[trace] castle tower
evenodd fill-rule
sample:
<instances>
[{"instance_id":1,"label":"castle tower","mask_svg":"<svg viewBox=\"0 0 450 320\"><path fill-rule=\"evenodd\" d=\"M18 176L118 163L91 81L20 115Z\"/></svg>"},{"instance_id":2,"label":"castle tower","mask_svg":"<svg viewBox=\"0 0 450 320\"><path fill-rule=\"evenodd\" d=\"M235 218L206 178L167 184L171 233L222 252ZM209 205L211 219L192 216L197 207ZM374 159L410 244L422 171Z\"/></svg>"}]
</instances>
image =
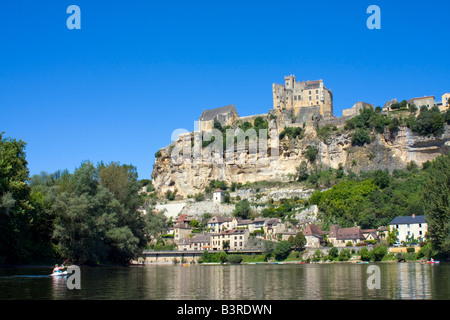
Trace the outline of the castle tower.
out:
<instances>
[{"instance_id":1,"label":"castle tower","mask_svg":"<svg viewBox=\"0 0 450 320\"><path fill-rule=\"evenodd\" d=\"M273 92L273 108L276 110L293 110L295 114L297 114L302 111L302 108L311 107L315 107L319 109L319 113L326 118L330 118L333 117L333 99L331 91L324 86L323 80L309 81L299 82L301 81L296 81L295 75L286 76L284 85L280 84L272 84Z\"/></svg>"}]
</instances>

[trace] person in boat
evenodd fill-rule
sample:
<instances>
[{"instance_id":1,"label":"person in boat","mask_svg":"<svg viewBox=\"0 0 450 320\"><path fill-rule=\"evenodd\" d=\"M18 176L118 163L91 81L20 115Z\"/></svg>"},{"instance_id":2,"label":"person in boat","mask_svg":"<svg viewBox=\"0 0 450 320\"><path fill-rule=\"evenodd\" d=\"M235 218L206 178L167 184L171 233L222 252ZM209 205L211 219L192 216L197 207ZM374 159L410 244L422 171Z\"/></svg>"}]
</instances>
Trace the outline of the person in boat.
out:
<instances>
[{"instance_id":1,"label":"person in boat","mask_svg":"<svg viewBox=\"0 0 450 320\"><path fill-rule=\"evenodd\" d=\"M63 272L64 268L64 266L62 265L59 267L56 263L55 266L53 270L53 273L56 273Z\"/></svg>"}]
</instances>

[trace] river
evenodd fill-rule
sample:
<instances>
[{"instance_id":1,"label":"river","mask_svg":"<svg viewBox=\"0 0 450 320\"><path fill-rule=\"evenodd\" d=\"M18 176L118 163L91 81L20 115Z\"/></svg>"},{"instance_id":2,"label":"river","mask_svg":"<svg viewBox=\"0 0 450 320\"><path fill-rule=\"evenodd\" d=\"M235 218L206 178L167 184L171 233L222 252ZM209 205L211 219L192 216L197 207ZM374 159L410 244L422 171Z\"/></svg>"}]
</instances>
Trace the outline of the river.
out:
<instances>
[{"instance_id":1,"label":"river","mask_svg":"<svg viewBox=\"0 0 450 320\"><path fill-rule=\"evenodd\" d=\"M123 267L80 267L80 289L69 289L67 285L68 277L49 277L49 268L40 267L0 268L0 300L80 300L84 299L95 300L123 299L132 300L152 299L157 300L300 300L304 299L313 300L422 299L441 300L450 298L450 264L424 265L417 263L383 263L364 265L342 263L330 264L240 265L154 265ZM379 268L379 288L368 288L368 281L372 273L367 269L374 264Z\"/></svg>"}]
</instances>

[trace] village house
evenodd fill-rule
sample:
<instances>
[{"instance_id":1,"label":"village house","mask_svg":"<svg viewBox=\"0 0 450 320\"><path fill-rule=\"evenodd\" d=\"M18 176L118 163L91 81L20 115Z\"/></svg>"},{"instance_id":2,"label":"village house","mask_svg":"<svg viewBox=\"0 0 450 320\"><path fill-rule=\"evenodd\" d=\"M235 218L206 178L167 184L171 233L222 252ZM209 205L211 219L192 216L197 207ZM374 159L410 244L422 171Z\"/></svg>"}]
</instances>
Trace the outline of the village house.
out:
<instances>
[{"instance_id":1,"label":"village house","mask_svg":"<svg viewBox=\"0 0 450 320\"><path fill-rule=\"evenodd\" d=\"M248 229L250 224L254 221L250 219L243 219L239 217L233 217L231 224L231 228L240 229L246 228Z\"/></svg>"},{"instance_id":2,"label":"village house","mask_svg":"<svg viewBox=\"0 0 450 320\"><path fill-rule=\"evenodd\" d=\"M359 227L345 228L341 228L337 225L333 225L330 229L330 231L328 234L328 240L333 246L338 247L344 247L350 242L352 246L354 246L362 243L366 240L360 228Z\"/></svg>"},{"instance_id":3,"label":"village house","mask_svg":"<svg viewBox=\"0 0 450 320\"><path fill-rule=\"evenodd\" d=\"M249 234L248 229L228 229L223 231L219 233L211 234L211 250L224 250L224 243L227 242L228 244L228 250L243 250L247 243Z\"/></svg>"},{"instance_id":4,"label":"village house","mask_svg":"<svg viewBox=\"0 0 450 320\"><path fill-rule=\"evenodd\" d=\"M179 223L175 225L174 225L173 229L174 235L174 242L178 245L181 239L189 238L189 237L191 233L192 229L187 223L187 225L184 223Z\"/></svg>"},{"instance_id":5,"label":"village house","mask_svg":"<svg viewBox=\"0 0 450 320\"><path fill-rule=\"evenodd\" d=\"M400 216L393 219L389 224L391 230L395 228L398 230L398 237L397 237L399 241L407 242L412 239L414 239L417 241L423 241L428 230L428 226L424 215L417 215L413 214L412 216Z\"/></svg>"},{"instance_id":6,"label":"village house","mask_svg":"<svg viewBox=\"0 0 450 320\"><path fill-rule=\"evenodd\" d=\"M320 227L314 224L308 224L305 228L303 232L303 236L304 235L306 239L306 243L305 247L313 248L317 248L321 246L322 245L324 240L323 237L323 232L320 228Z\"/></svg>"},{"instance_id":7,"label":"village house","mask_svg":"<svg viewBox=\"0 0 450 320\"><path fill-rule=\"evenodd\" d=\"M442 99L441 103L438 104L440 111L442 112L446 111L450 109L449 101L450 97L450 93L444 93L446 94L442 95Z\"/></svg>"},{"instance_id":8,"label":"village house","mask_svg":"<svg viewBox=\"0 0 450 320\"><path fill-rule=\"evenodd\" d=\"M211 233L218 233L222 230L227 229L231 229L232 227L232 223L233 219L229 217L218 215L219 216L215 216L208 220L207 225L207 227Z\"/></svg>"},{"instance_id":9,"label":"village house","mask_svg":"<svg viewBox=\"0 0 450 320\"><path fill-rule=\"evenodd\" d=\"M216 189L213 193L213 201L217 203L221 203L223 201L224 197L224 191L220 189Z\"/></svg>"},{"instance_id":10,"label":"village house","mask_svg":"<svg viewBox=\"0 0 450 320\"><path fill-rule=\"evenodd\" d=\"M425 106L428 108L429 108L433 107L436 103L435 102L435 97L433 96L426 96L422 97L410 99L407 102L408 107L409 107L413 104L418 108L420 109L420 107Z\"/></svg>"},{"instance_id":11,"label":"village house","mask_svg":"<svg viewBox=\"0 0 450 320\"><path fill-rule=\"evenodd\" d=\"M194 237L181 239L178 244L178 250L183 251L198 251L211 250L211 234L199 234Z\"/></svg>"},{"instance_id":12,"label":"village house","mask_svg":"<svg viewBox=\"0 0 450 320\"><path fill-rule=\"evenodd\" d=\"M364 238L364 241L370 240L371 241L378 241L379 239L377 231L377 229L361 229L361 232Z\"/></svg>"},{"instance_id":13,"label":"village house","mask_svg":"<svg viewBox=\"0 0 450 320\"><path fill-rule=\"evenodd\" d=\"M281 237L280 241L288 241L290 237L295 237L297 234L297 232L290 231L280 232Z\"/></svg>"},{"instance_id":14,"label":"village house","mask_svg":"<svg viewBox=\"0 0 450 320\"><path fill-rule=\"evenodd\" d=\"M277 218L271 218L267 220L266 220L264 224L263 229L265 234L265 238L266 240L277 241L278 239L278 234L279 234L287 229L286 228L284 224L281 219Z\"/></svg>"},{"instance_id":15,"label":"village house","mask_svg":"<svg viewBox=\"0 0 450 320\"><path fill-rule=\"evenodd\" d=\"M269 218L268 218L258 217L260 218L255 218L249 225L248 223L248 228L250 233L254 233L256 231L264 231L264 225L267 220L269 220Z\"/></svg>"},{"instance_id":16,"label":"village house","mask_svg":"<svg viewBox=\"0 0 450 320\"><path fill-rule=\"evenodd\" d=\"M219 122L222 126L231 125L239 116L234 105L234 104L208 110L206 108L203 112L198 121L198 126L200 131L205 131L210 130L214 128L214 122Z\"/></svg>"}]
</instances>

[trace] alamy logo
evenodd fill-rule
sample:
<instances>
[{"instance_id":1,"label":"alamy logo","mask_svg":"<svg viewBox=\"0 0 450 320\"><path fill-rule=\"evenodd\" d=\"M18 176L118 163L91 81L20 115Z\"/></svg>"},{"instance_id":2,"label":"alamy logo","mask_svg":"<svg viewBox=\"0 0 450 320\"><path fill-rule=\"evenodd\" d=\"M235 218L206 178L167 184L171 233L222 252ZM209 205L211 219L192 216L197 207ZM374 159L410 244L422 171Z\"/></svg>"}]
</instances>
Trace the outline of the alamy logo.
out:
<instances>
[{"instance_id":1,"label":"alamy logo","mask_svg":"<svg viewBox=\"0 0 450 320\"><path fill-rule=\"evenodd\" d=\"M380 273L380 267L375 265L372 265L367 268L367 274L371 274L370 275L367 280L366 284L367 284L368 289L372 290L375 289L381 289L381 283L380 278L381 280Z\"/></svg>"},{"instance_id":2,"label":"alamy logo","mask_svg":"<svg viewBox=\"0 0 450 320\"><path fill-rule=\"evenodd\" d=\"M68 18L66 22L67 27L69 30L76 29L81 29L81 11L79 6L75 5L71 5L67 8L66 13L71 14Z\"/></svg>"},{"instance_id":3,"label":"alamy logo","mask_svg":"<svg viewBox=\"0 0 450 320\"><path fill-rule=\"evenodd\" d=\"M78 266L74 265L67 267L67 271L70 276L68 276L66 284L68 289L81 289L81 274L80 269Z\"/></svg>"},{"instance_id":4,"label":"alamy logo","mask_svg":"<svg viewBox=\"0 0 450 320\"><path fill-rule=\"evenodd\" d=\"M190 133L183 129L178 129L172 133L172 140L177 142L170 148L170 155L173 164L178 165L182 163L195 166L203 163L222 165L229 165L234 164L241 165L245 164L276 165L279 155L279 138L277 129L260 129L256 130L252 128L245 130L239 128L235 129L228 129L221 131L215 128L204 131L195 131Z\"/></svg>"},{"instance_id":5,"label":"alamy logo","mask_svg":"<svg viewBox=\"0 0 450 320\"><path fill-rule=\"evenodd\" d=\"M372 30L375 29L381 29L381 11L379 6L375 5L372 5L367 8L367 14L371 14L367 20L366 24L368 29Z\"/></svg>"}]
</instances>

